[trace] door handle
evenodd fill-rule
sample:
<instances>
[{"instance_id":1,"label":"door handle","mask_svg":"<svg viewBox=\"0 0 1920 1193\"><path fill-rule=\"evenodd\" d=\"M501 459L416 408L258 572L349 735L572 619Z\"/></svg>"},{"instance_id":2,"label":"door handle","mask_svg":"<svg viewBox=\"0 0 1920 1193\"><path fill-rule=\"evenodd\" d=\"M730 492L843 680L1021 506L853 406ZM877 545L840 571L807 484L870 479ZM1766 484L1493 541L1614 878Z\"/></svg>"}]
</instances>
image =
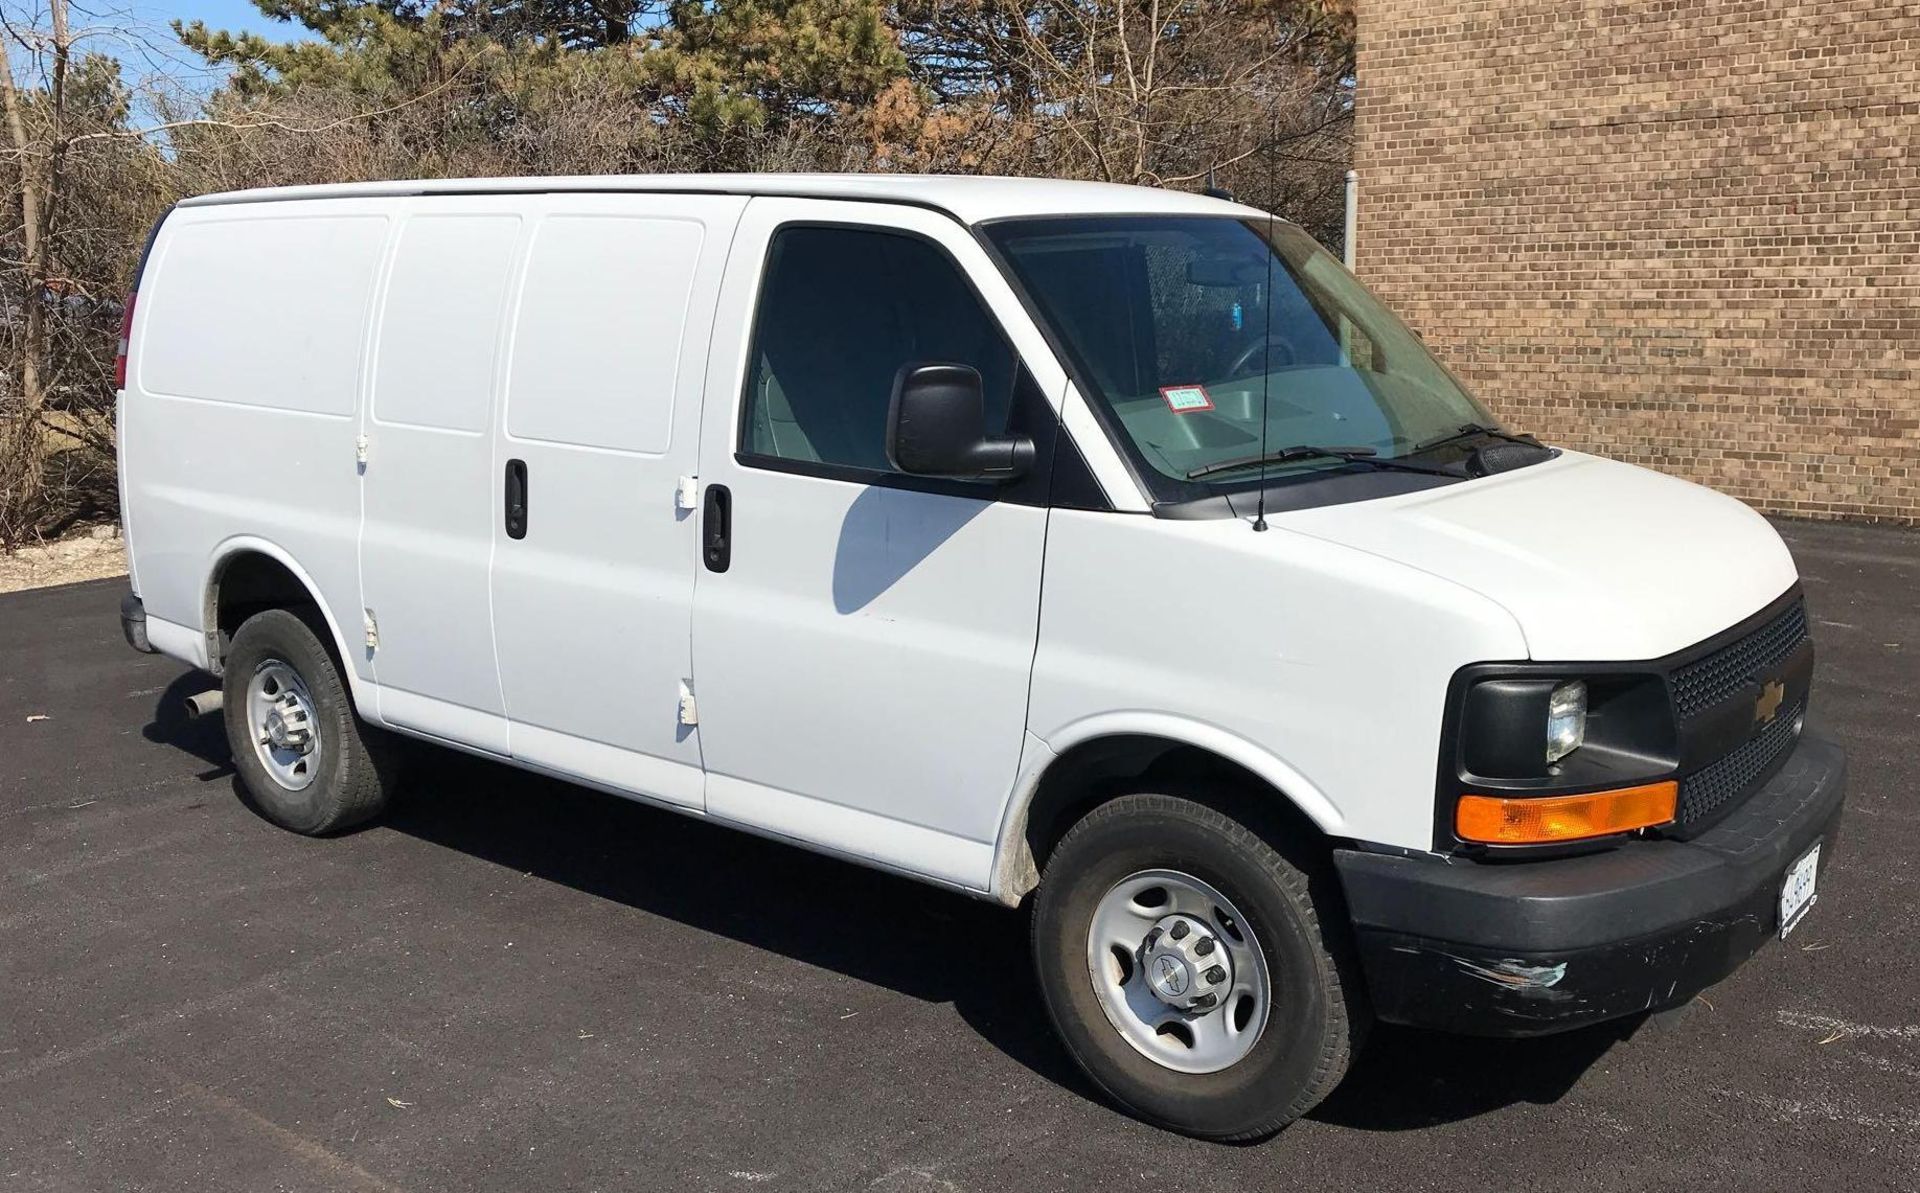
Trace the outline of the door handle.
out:
<instances>
[{"instance_id":1,"label":"door handle","mask_svg":"<svg viewBox=\"0 0 1920 1193\"><path fill-rule=\"evenodd\" d=\"M518 540L524 538L527 530L528 512L528 484L526 463L519 459L511 459L506 463L504 494L504 522L506 532L510 539Z\"/></svg>"},{"instance_id":2,"label":"door handle","mask_svg":"<svg viewBox=\"0 0 1920 1193\"><path fill-rule=\"evenodd\" d=\"M731 493L725 485L709 484L706 491L702 523L702 552L705 565L712 572L725 573L730 565Z\"/></svg>"}]
</instances>

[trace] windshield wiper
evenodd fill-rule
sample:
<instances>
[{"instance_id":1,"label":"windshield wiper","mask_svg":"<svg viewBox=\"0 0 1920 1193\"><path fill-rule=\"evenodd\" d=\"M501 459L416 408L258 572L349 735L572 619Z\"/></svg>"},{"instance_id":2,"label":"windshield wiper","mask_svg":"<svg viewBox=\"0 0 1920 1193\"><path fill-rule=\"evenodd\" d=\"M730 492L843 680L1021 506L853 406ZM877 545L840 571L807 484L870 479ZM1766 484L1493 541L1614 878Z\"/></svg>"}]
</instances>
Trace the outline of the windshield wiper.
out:
<instances>
[{"instance_id":1,"label":"windshield wiper","mask_svg":"<svg viewBox=\"0 0 1920 1193\"><path fill-rule=\"evenodd\" d=\"M1473 422L1460 425L1456 430L1416 443L1409 454L1416 454L1476 436L1485 436L1533 447L1544 447L1538 440L1530 436L1512 434L1491 426Z\"/></svg>"},{"instance_id":2,"label":"windshield wiper","mask_svg":"<svg viewBox=\"0 0 1920 1193\"><path fill-rule=\"evenodd\" d=\"M1278 449L1265 454L1224 460L1202 466L1186 473L1186 479L1195 480L1215 474L1263 465L1313 459L1334 459L1381 469L1398 470L1461 479L1460 473L1444 468L1409 463L1397 458L1379 458L1375 448L1365 446L1339 447L1301 444Z\"/></svg>"}]
</instances>

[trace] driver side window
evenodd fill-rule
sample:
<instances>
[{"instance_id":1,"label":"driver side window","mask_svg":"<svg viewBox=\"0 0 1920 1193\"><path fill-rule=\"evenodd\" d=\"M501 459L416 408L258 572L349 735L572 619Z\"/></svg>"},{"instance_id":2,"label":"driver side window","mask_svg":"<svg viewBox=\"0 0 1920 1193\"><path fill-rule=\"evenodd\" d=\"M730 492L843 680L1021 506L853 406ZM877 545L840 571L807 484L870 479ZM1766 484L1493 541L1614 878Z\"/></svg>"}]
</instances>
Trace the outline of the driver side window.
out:
<instances>
[{"instance_id":1,"label":"driver side window","mask_svg":"<svg viewBox=\"0 0 1920 1193\"><path fill-rule=\"evenodd\" d=\"M1013 350L953 260L934 244L915 236L867 228L795 224L777 231L770 246L755 317L742 434L743 454L884 473L892 471L884 450L887 415L895 376L904 364L948 361L972 366L982 377L988 433L1001 434L1008 429L1016 369Z\"/></svg>"}]
</instances>

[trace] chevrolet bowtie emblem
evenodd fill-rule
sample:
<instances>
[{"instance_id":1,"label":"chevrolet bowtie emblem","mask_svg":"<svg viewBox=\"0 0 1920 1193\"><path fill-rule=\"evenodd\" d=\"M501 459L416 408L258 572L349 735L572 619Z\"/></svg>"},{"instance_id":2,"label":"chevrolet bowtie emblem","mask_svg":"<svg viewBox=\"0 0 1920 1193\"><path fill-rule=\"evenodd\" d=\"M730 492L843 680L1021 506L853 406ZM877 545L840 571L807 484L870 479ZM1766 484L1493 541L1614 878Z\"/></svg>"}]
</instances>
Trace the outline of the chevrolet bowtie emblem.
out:
<instances>
[{"instance_id":1,"label":"chevrolet bowtie emblem","mask_svg":"<svg viewBox=\"0 0 1920 1193\"><path fill-rule=\"evenodd\" d=\"M1770 680L1765 683L1754 705L1754 720L1756 724L1766 725L1772 722L1785 698L1784 684L1778 680Z\"/></svg>"}]
</instances>

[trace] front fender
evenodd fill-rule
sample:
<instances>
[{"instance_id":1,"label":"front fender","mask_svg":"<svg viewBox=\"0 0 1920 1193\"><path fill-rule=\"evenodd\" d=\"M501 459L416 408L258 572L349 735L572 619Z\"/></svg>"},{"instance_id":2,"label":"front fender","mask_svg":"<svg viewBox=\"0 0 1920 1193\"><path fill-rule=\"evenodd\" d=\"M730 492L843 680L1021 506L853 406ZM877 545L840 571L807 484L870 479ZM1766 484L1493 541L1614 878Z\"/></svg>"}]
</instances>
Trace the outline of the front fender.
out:
<instances>
[{"instance_id":1,"label":"front fender","mask_svg":"<svg viewBox=\"0 0 1920 1193\"><path fill-rule=\"evenodd\" d=\"M1020 776L1003 814L996 842L989 894L1004 905L1015 906L1039 883L1038 866L1027 841L1026 830L1033 803L1052 767L1069 751L1107 738L1155 738L1171 747L1191 747L1228 761L1259 777L1329 836L1345 836L1345 820L1338 808L1312 780L1284 760L1244 738L1214 725L1168 713L1140 711L1115 711L1085 717L1050 732L1045 739L1028 732L1022 754Z\"/></svg>"},{"instance_id":2,"label":"front fender","mask_svg":"<svg viewBox=\"0 0 1920 1193\"><path fill-rule=\"evenodd\" d=\"M1056 756L1096 739L1119 736L1149 736L1200 749L1234 763L1260 777L1283 794L1326 835L1345 835L1345 819L1336 804L1307 776L1270 751L1230 731L1194 719L1164 712L1114 711L1089 716L1047 733L1042 742Z\"/></svg>"}]
</instances>

